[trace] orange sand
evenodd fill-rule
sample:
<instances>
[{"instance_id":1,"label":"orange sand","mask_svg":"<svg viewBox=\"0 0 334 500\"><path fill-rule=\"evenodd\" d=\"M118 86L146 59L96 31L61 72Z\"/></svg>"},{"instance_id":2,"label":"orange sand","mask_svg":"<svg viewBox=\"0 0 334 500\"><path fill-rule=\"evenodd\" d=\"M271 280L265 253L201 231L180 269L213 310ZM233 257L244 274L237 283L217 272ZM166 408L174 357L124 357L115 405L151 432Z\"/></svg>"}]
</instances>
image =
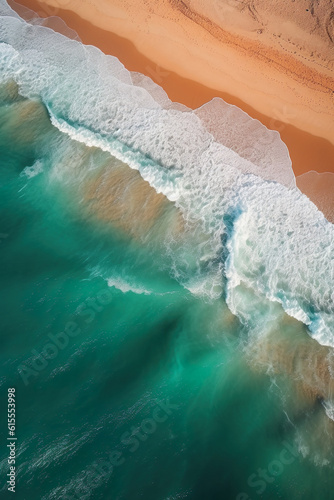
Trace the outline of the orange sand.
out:
<instances>
[{"instance_id":1,"label":"orange sand","mask_svg":"<svg viewBox=\"0 0 334 500\"><path fill-rule=\"evenodd\" d=\"M130 70L137 71L149 76L157 83L162 86L173 101L181 102L194 109L216 96L222 97L226 101L236 105L245 111L251 116L258 119L268 127L279 131L283 141L287 144L296 176L300 175L310 170L314 170L318 172L334 172L334 145L323 137L317 137L298 128L289 123L284 122L284 112L288 113L283 104L279 113L281 95L277 93L277 112L270 116L266 116L237 97L228 93L212 89L194 81L183 78L177 74L156 64L139 52L131 41L116 35L111 31L103 30L88 22L69 10L62 10L58 8L51 8L44 3L36 0L21 0L20 3L32 9L42 17L54 15L60 16L73 29L77 32L84 43L98 46L103 52L116 56ZM75 6L72 0L64 0L57 3L71 7ZM132 32L132 39L136 39L136 33ZM289 114L289 121L293 122Z\"/></svg>"},{"instance_id":2,"label":"orange sand","mask_svg":"<svg viewBox=\"0 0 334 500\"><path fill-rule=\"evenodd\" d=\"M45 0L41 3L45 12L58 15L65 8L74 12L97 27L124 37L133 42L138 50L155 64L214 89L232 94L263 114L293 125L314 135L325 138L334 144L333 120L334 112L334 76L332 22L330 0L323 0L322 4L328 3L329 12L314 6L315 12L306 15L312 17L313 23L304 19L305 0L295 1L292 11L285 0L191 0L159 0L143 2L131 0ZM226 3L232 12L229 19L218 11ZM317 23L321 25L320 32Z\"/></svg>"}]
</instances>

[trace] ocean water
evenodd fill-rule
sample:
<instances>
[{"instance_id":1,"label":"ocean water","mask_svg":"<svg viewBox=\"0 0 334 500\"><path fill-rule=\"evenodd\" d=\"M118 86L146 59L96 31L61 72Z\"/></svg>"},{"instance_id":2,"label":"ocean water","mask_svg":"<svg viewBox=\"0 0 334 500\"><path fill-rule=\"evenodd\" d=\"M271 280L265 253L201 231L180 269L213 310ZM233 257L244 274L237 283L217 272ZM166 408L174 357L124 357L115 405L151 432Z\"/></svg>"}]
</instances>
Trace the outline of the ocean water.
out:
<instances>
[{"instance_id":1,"label":"ocean water","mask_svg":"<svg viewBox=\"0 0 334 500\"><path fill-rule=\"evenodd\" d=\"M0 166L1 372L2 444L7 443L6 403L8 387L16 388L16 499L21 500L44 499L195 500L329 500L334 498L334 385L333 226L296 187L288 152L280 137L235 107L215 99L195 112L169 100L163 90L143 75L128 72L118 60L42 26L26 23L1 0L0 49ZM1 451L1 498L7 498L8 448Z\"/></svg>"}]
</instances>

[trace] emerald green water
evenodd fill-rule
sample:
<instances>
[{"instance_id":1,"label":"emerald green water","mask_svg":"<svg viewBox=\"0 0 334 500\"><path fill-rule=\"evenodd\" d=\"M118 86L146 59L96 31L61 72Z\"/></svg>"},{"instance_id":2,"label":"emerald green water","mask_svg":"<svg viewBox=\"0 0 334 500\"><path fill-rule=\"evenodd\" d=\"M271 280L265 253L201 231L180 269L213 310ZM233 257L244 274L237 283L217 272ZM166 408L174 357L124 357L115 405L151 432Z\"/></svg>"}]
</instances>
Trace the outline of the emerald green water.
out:
<instances>
[{"instance_id":1,"label":"emerald green water","mask_svg":"<svg viewBox=\"0 0 334 500\"><path fill-rule=\"evenodd\" d=\"M85 498L95 499L150 500L182 499L215 500L245 499L326 500L333 498L332 464L315 465L313 448L305 458L298 447L298 439L322 410L319 402L292 407L294 385L283 373L273 378L252 366L246 354L248 331L228 310L223 298L207 301L190 293L175 280L168 258L159 244L128 234L118 219L103 220L90 211L79 185L91 179L89 171L81 178L61 170L55 158L66 158L64 165L85 171L90 158L97 167L93 175L98 177L110 155L74 143L53 128L41 102L30 103L15 95L15 87L2 88L2 104L0 109L1 299L1 371L2 444L6 442L7 434L5 412L8 386L16 389L17 435L17 473L16 496L18 500ZM7 450L3 448L1 454L2 485L1 498L11 498L4 480L7 469ZM23 170L34 165L36 175L29 177ZM320 462L323 434L319 432L319 452ZM156 235L161 231L159 217L155 227ZM177 252L177 240L172 247Z\"/></svg>"}]
</instances>

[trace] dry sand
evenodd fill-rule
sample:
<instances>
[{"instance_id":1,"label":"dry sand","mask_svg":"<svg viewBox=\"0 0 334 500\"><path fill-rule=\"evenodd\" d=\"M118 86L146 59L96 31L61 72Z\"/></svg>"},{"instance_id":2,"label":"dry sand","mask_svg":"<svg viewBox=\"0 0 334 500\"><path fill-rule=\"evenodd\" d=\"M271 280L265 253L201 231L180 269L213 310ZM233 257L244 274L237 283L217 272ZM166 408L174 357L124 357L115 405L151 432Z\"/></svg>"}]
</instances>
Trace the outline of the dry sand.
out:
<instances>
[{"instance_id":1,"label":"dry sand","mask_svg":"<svg viewBox=\"0 0 334 500\"><path fill-rule=\"evenodd\" d=\"M334 112L334 48L332 38L333 28L331 24L333 7L330 0L321 0L322 8L305 9L305 0L294 1L292 8L286 0L224 0L191 0L186 1L160 0L141 2L133 0L46 0L41 3L46 13L60 14L60 10L65 8L74 12L103 30L109 31L132 41L140 52L161 67L214 89L234 95L261 113L291 124L314 135L326 138L334 144L333 120ZM23 5L36 5L35 1L22 0Z\"/></svg>"},{"instance_id":2,"label":"dry sand","mask_svg":"<svg viewBox=\"0 0 334 500\"><path fill-rule=\"evenodd\" d=\"M321 0L316 11L314 6L307 11L303 0L287 8L285 0L270 2L271 8L266 7L267 1L238 2L231 0L206 2L202 0L183 2L157 0L138 4L133 0L47 0L42 2L35 0L21 0L20 4L25 5L44 17L52 15L59 16L78 33L84 43L98 46L103 52L116 56L128 69L146 74L165 89L171 99L195 108L216 96L238 106L268 127L279 131L283 140L287 144L296 177L311 170L319 172L334 172L334 53L332 15L325 0ZM296 180L300 188L311 196L313 177ZM318 197L313 196L313 201L317 202Z\"/></svg>"}]
</instances>

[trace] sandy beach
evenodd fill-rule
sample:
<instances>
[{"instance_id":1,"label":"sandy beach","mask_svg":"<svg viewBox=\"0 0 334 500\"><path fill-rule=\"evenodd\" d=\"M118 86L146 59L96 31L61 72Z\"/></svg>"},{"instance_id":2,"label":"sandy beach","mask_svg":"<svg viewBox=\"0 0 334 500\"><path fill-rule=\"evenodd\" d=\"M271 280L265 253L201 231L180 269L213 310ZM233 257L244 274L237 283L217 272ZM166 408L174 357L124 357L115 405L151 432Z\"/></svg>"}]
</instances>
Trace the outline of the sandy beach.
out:
<instances>
[{"instance_id":1,"label":"sandy beach","mask_svg":"<svg viewBox=\"0 0 334 500\"><path fill-rule=\"evenodd\" d=\"M271 129L278 130L289 151L296 177L313 170L319 173L334 172L334 114L333 45L329 24L324 39L318 34L310 35L311 28L306 22L303 30L299 26L296 36L299 41L298 54L291 54L283 43L287 35L276 36L274 18L260 5L264 13L261 18L267 29L254 27L261 17L256 9L248 9L249 15L235 9L232 1L228 2L229 10L211 12L199 1L193 2L198 11L195 16L189 9L184 13L179 3L159 1L153 12L151 7L142 5L140 10L133 0L110 0L101 2L66 0L49 0L42 2L35 0L21 0L20 4L33 9L40 17L58 16L77 32L83 43L98 46L104 53L114 55L130 70L140 72L149 76L165 90L171 99L195 108L217 96L239 107ZM312 183L312 175L300 182L297 177L297 185L317 203L319 196L315 197L312 189L307 188L307 181ZM226 20L235 32L226 32L219 27ZM208 20L215 15L218 26ZM310 47L318 47L321 52L311 51ZM266 13L268 19L265 24L263 19Z\"/></svg>"}]
</instances>

